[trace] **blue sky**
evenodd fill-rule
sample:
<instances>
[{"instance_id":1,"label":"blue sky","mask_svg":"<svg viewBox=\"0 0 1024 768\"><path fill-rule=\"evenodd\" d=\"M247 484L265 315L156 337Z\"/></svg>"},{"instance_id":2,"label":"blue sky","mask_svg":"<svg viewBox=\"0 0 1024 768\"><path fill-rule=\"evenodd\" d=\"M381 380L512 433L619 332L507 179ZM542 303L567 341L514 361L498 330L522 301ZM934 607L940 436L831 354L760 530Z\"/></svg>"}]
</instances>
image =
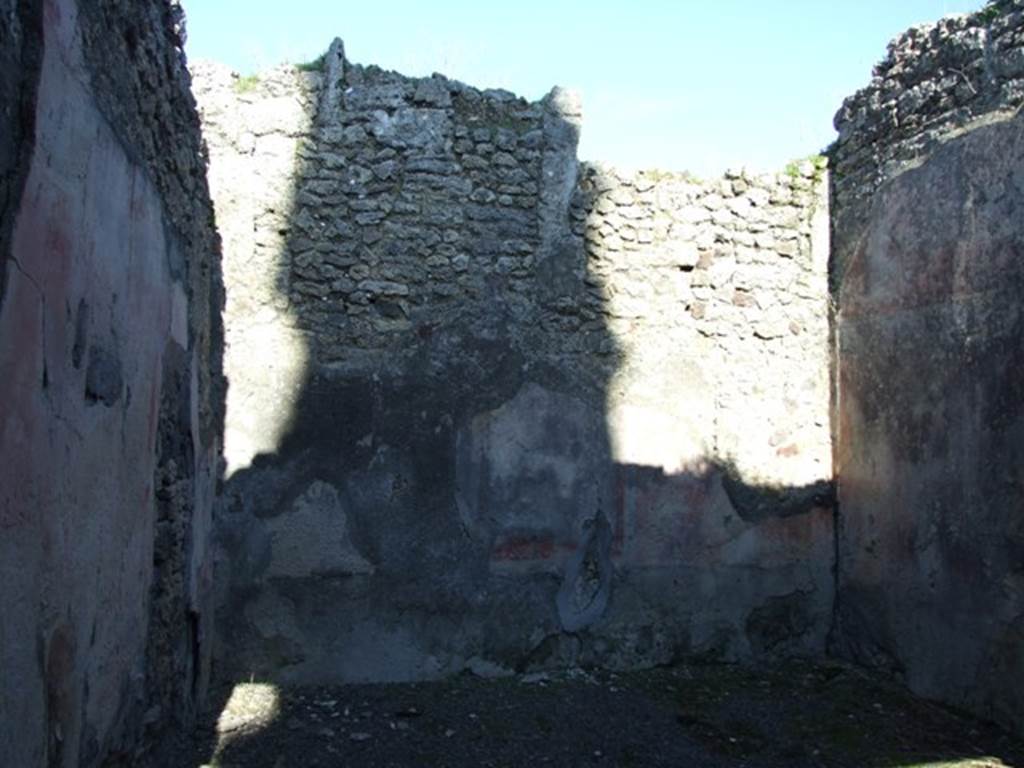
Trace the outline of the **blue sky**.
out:
<instances>
[{"instance_id":1,"label":"blue sky","mask_svg":"<svg viewBox=\"0 0 1024 768\"><path fill-rule=\"evenodd\" d=\"M527 0L501 3L457 0L361 2L334 0L182 0L188 15L189 57L217 59L246 74L283 61L300 62L316 58L336 35L344 40L348 59L422 77L436 71L479 87L502 87L535 100L556 84L581 91L585 116L579 156L627 167L684 170L710 176L730 167L775 171L790 160L816 152L833 140L832 118L844 98L869 82L872 65L884 56L887 41L910 25L980 8L984 0L634 0L630 2Z\"/></svg>"}]
</instances>

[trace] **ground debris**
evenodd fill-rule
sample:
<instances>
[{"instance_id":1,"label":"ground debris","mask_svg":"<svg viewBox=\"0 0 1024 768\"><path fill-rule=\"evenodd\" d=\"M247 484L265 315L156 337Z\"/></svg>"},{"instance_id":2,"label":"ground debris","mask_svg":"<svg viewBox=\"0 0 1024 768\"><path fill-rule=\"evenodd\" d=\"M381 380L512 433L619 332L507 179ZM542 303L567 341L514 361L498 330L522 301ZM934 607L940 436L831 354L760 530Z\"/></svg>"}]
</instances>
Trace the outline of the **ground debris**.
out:
<instances>
[{"instance_id":1,"label":"ground debris","mask_svg":"<svg viewBox=\"0 0 1024 768\"><path fill-rule=\"evenodd\" d=\"M310 689L243 684L220 696L221 707L185 741L184 759L173 768L195 768L202 765L271 768L355 765L362 767L443 766L700 766L704 768L838 767L995 768L1024 765L1024 743L1001 730L914 698L893 683L841 664L794 662L755 670L735 665L692 665L616 674L598 671L556 672L493 679L471 678L412 685L358 685ZM325 710L341 717L324 725Z\"/></svg>"}]
</instances>

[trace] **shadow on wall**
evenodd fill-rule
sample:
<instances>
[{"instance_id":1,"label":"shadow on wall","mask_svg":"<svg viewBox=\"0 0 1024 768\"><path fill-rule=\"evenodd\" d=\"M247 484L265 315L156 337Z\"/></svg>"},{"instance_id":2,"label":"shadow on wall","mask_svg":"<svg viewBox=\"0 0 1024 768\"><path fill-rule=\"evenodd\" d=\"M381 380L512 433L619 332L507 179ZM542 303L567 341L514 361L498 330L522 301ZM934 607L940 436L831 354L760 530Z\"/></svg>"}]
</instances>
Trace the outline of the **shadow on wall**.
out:
<instances>
[{"instance_id":1,"label":"shadow on wall","mask_svg":"<svg viewBox=\"0 0 1024 768\"><path fill-rule=\"evenodd\" d=\"M436 678L468 669L484 675L578 664L626 668L698 655L736 660L762 654L821 654L831 618L833 550L832 489L827 478L787 487L749 482L718 453L729 349L696 327L698 298L677 301L652 274L689 284L728 259L736 271L739 243L712 241L683 248L656 264L594 263L613 254L593 247L613 177L577 165L579 106L558 88L534 105L501 91L479 91L437 76L419 80L347 63L337 40L319 72L233 81L234 96L257 116L240 131L218 121L215 85L198 93L212 158L212 185L225 246L229 396L226 454L230 465L219 508L219 676L224 680L258 677L288 682L392 681ZM618 205L615 237L649 243L678 223L632 220L653 183ZM774 406L762 400L763 411L729 415L753 436ZM644 307L659 300L675 309L655 321L644 319ZM259 122L262 113L293 124L283 134ZM614 315L607 306L631 298L637 312ZM213 71L197 73L197 81L227 76Z\"/></svg>"}]
</instances>

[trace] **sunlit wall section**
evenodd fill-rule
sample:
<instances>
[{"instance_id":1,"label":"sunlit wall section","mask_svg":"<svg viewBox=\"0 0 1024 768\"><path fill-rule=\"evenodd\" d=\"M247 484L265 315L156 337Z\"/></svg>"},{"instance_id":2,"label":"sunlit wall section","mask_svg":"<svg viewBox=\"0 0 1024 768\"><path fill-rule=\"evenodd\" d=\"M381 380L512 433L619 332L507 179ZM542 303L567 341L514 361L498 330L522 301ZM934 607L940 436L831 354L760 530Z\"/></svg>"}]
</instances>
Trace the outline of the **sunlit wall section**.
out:
<instances>
[{"instance_id":1,"label":"sunlit wall section","mask_svg":"<svg viewBox=\"0 0 1024 768\"><path fill-rule=\"evenodd\" d=\"M226 286L224 370L228 380L227 415L224 452L228 476L251 463L257 455L274 451L294 414L295 401L306 370L307 348L293 319L288 300L289 269L284 265L298 176L302 173L302 145L310 140L315 110L313 88L319 76L300 72L293 67L283 67L255 76L242 76L219 64L200 62L193 65L195 90L210 157L209 180L223 246L223 271Z\"/></svg>"},{"instance_id":2,"label":"sunlit wall section","mask_svg":"<svg viewBox=\"0 0 1024 768\"><path fill-rule=\"evenodd\" d=\"M578 218L593 272L605 296L608 326L623 354L608 392L610 437L617 462L658 467L667 473L698 471L713 463L745 483L782 489L813 486L829 479L831 461L829 427L828 220L824 159L814 158L794 163L778 175L753 177L739 171L711 181L661 172L622 173L590 165L583 174Z\"/></svg>"}]
</instances>

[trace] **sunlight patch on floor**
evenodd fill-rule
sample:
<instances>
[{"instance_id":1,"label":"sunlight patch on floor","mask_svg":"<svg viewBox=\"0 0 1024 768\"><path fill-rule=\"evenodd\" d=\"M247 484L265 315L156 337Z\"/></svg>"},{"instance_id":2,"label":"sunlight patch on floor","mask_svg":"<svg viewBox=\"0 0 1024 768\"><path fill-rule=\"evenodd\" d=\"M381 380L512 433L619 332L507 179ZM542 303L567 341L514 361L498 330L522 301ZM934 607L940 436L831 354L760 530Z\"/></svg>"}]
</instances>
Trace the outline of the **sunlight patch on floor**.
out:
<instances>
[{"instance_id":1,"label":"sunlight patch on floor","mask_svg":"<svg viewBox=\"0 0 1024 768\"><path fill-rule=\"evenodd\" d=\"M210 763L199 768L217 768L221 753L234 739L257 732L271 724L280 715L280 694L277 686L263 683L242 683L235 686L217 721L216 728L217 738L216 747Z\"/></svg>"}]
</instances>

